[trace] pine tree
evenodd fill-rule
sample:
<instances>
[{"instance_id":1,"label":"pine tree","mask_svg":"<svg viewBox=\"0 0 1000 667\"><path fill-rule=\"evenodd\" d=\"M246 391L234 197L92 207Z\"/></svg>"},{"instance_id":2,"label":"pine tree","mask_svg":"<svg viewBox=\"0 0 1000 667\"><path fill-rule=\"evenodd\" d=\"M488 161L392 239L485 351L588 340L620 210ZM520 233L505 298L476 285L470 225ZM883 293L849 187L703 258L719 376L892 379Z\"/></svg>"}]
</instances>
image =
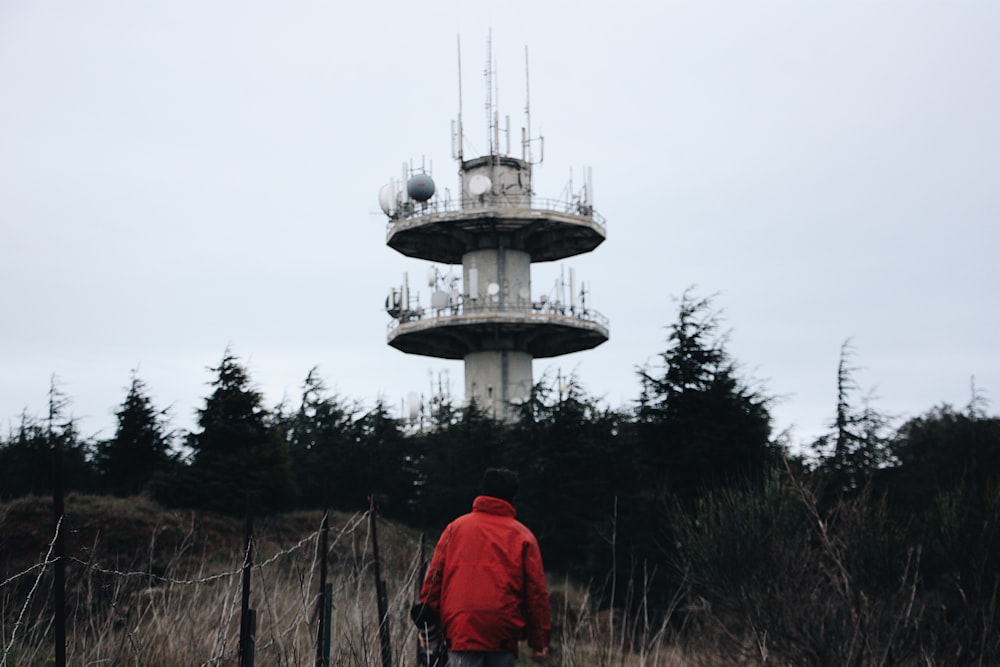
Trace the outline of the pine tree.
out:
<instances>
[{"instance_id":1,"label":"pine tree","mask_svg":"<svg viewBox=\"0 0 1000 667\"><path fill-rule=\"evenodd\" d=\"M271 424L260 393L252 387L247 370L227 348L219 367L211 369L217 376L210 384L214 389L197 415L200 431L189 435L187 444L191 451L191 463L172 492L183 492L181 496L174 496L175 501L205 508L237 514L243 513L250 502L256 512L287 508L294 498L295 488L288 448Z\"/></svg>"},{"instance_id":2,"label":"pine tree","mask_svg":"<svg viewBox=\"0 0 1000 667\"><path fill-rule=\"evenodd\" d=\"M340 509L356 509L364 505L365 497L349 487L357 474L357 454L361 447L360 408L357 404L345 402L336 396L329 396L317 369L312 368L305 379L300 406L288 422L287 439L300 492L300 505L314 507L328 506Z\"/></svg>"},{"instance_id":3,"label":"pine tree","mask_svg":"<svg viewBox=\"0 0 1000 667\"><path fill-rule=\"evenodd\" d=\"M92 444L80 437L76 420L66 414L69 401L59 388L57 380L54 375L50 382L48 416L42 421L23 412L18 429L11 434L9 440L0 446L0 498L12 498L31 494L48 495L53 491L53 470L54 456L58 448L61 463L65 490L93 491L95 474L90 459Z\"/></svg>"},{"instance_id":4,"label":"pine tree","mask_svg":"<svg viewBox=\"0 0 1000 667\"><path fill-rule=\"evenodd\" d=\"M479 492L483 472L487 467L504 465L507 460L504 453L504 427L474 402L458 410L454 410L448 405L437 413L440 420L434 429L411 437L412 445L410 450L417 459L422 473L417 480L417 499L416 516L422 526L432 530L440 529L457 516L470 510L472 500Z\"/></svg>"},{"instance_id":5,"label":"pine tree","mask_svg":"<svg viewBox=\"0 0 1000 667\"><path fill-rule=\"evenodd\" d=\"M394 418L384 402L379 401L374 408L363 415L359 421L361 465L352 471L356 485L359 497L375 494L382 502L381 510L384 515L395 518L410 516L414 510L416 471L412 463L415 457L415 442L404 436L398 419Z\"/></svg>"},{"instance_id":6,"label":"pine tree","mask_svg":"<svg viewBox=\"0 0 1000 667\"><path fill-rule=\"evenodd\" d=\"M853 366L854 350L849 339L842 344L837 374L837 398L836 411L831 434L820 437L812 447L819 453L821 461L817 471L821 479L825 481L828 493L854 495L870 482L878 470L891 466L897 461L892 452L890 433L890 418L873 408L871 397L866 397L858 407L855 402L855 394L860 390L853 376L859 368Z\"/></svg>"},{"instance_id":7,"label":"pine tree","mask_svg":"<svg viewBox=\"0 0 1000 667\"><path fill-rule=\"evenodd\" d=\"M98 444L95 457L95 462L103 490L119 497L141 493L153 475L165 469L171 460L170 438L166 431L166 410L158 411L153 405L143 381L133 371L130 385L126 396L116 413L117 427L113 438Z\"/></svg>"},{"instance_id":8,"label":"pine tree","mask_svg":"<svg viewBox=\"0 0 1000 667\"><path fill-rule=\"evenodd\" d=\"M703 491L762 472L772 458L771 423L767 398L738 376L736 367L725 349L725 338L718 335L719 316L711 310L711 299L694 299L688 290L681 299L677 322L670 327L669 347L661 356L660 367L643 368L640 372L642 387L634 426L641 488L648 497L661 502L670 497L692 499Z\"/></svg>"},{"instance_id":9,"label":"pine tree","mask_svg":"<svg viewBox=\"0 0 1000 667\"><path fill-rule=\"evenodd\" d=\"M520 420L508 429L505 464L520 473L522 487L517 500L518 514L539 538L547 563L585 579L605 576L610 569L613 522L617 498L630 489L628 485L630 460L622 452L618 435L624 416L601 406L598 400L588 395L574 375L567 379L557 376L553 383L544 378L533 389L529 401L522 405Z\"/></svg>"},{"instance_id":10,"label":"pine tree","mask_svg":"<svg viewBox=\"0 0 1000 667\"><path fill-rule=\"evenodd\" d=\"M629 425L622 451L634 464L633 492L620 499L617 525L620 547L632 554L634 566L651 572L649 584L651 605L664 610L680 584L674 573L657 565L677 560L678 541L671 518L678 506L691 507L708 493L742 484L752 486L763 481L776 453L770 438L769 400L741 378L725 347L725 338L718 334L719 316L711 310L711 299L695 299L688 290L681 298L677 321L670 327L667 350L660 355L660 366L640 369L642 389L634 421Z\"/></svg>"},{"instance_id":11,"label":"pine tree","mask_svg":"<svg viewBox=\"0 0 1000 667\"><path fill-rule=\"evenodd\" d=\"M922 415L909 420L900 427L892 443L893 453L900 463L894 491L913 508L924 507L934 500L935 493L961 491L971 496L980 496L989 492L990 486L1000 488L1000 418L973 411L959 412L947 405L941 405Z\"/></svg>"}]
</instances>

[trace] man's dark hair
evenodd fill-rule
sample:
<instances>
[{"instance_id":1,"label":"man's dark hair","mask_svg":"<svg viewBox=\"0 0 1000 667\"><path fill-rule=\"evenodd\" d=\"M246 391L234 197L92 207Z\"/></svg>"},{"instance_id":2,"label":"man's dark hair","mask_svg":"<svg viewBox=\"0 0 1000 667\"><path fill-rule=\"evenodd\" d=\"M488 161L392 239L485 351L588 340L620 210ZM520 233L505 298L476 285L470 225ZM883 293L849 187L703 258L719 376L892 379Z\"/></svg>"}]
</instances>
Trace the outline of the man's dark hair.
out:
<instances>
[{"instance_id":1,"label":"man's dark hair","mask_svg":"<svg viewBox=\"0 0 1000 667\"><path fill-rule=\"evenodd\" d=\"M519 481L517 473L511 470L504 468L487 468L484 474L482 482L482 491L483 495L490 496L502 499L512 503L518 491Z\"/></svg>"}]
</instances>

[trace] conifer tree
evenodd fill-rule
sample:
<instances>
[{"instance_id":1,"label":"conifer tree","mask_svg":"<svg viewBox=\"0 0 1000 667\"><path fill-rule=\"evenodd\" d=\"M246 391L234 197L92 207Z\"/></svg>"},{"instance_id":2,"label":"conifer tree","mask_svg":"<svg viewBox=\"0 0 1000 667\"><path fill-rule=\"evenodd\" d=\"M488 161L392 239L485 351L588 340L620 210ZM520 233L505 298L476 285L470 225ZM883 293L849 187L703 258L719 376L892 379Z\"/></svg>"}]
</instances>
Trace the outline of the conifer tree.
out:
<instances>
[{"instance_id":1,"label":"conifer tree","mask_svg":"<svg viewBox=\"0 0 1000 667\"><path fill-rule=\"evenodd\" d=\"M504 465L507 461L504 455L504 428L474 402L456 411L447 403L438 413L440 420L433 430L412 437L412 453L418 459L422 473L418 479L416 517L421 525L432 530L440 529L457 516L469 511L472 499L479 493L483 472L487 467Z\"/></svg>"},{"instance_id":2,"label":"conifer tree","mask_svg":"<svg viewBox=\"0 0 1000 667\"><path fill-rule=\"evenodd\" d=\"M522 485L517 502L518 515L533 529L541 544L547 563L585 579L605 576L610 569L616 499L626 491L630 462L621 450L618 435L624 416L600 406L598 400L588 395L575 376L565 379L557 375L553 383L544 378L534 387L529 401L522 405L520 420L508 429L505 449L506 465L520 473Z\"/></svg>"},{"instance_id":3,"label":"conifer tree","mask_svg":"<svg viewBox=\"0 0 1000 667\"><path fill-rule=\"evenodd\" d=\"M290 457L286 445L271 426L268 413L262 403L262 395L252 387L247 370L227 348L219 367L211 369L217 376L210 384L214 390L198 413L200 431L189 435L187 444L191 451L191 462L174 491L181 491L184 495L173 497L176 502L237 514L244 513L250 501L257 512L286 508L294 500L295 490Z\"/></svg>"},{"instance_id":4,"label":"conifer tree","mask_svg":"<svg viewBox=\"0 0 1000 667\"><path fill-rule=\"evenodd\" d=\"M133 370L130 384L126 397L116 412L117 426L114 437L98 444L95 455L95 462L103 491L116 495L123 496L138 494L143 490L153 475L165 469L171 460L170 438L166 431L166 410L156 410L149 396L145 384Z\"/></svg>"},{"instance_id":5,"label":"conifer tree","mask_svg":"<svg viewBox=\"0 0 1000 667\"><path fill-rule=\"evenodd\" d=\"M677 321L671 325L667 350L660 355L660 365L639 370L642 389L634 420L629 426L622 454L634 463L634 491L619 502L618 531L622 549L632 550L637 567L650 570L651 604L664 609L679 585L679 580L656 564L676 561L677 539L670 517L678 506L691 507L707 493L741 484L753 484L763 480L776 452L771 440L768 399L742 379L725 348L725 338L718 334L719 316L711 310L711 299L695 299L689 290L681 298Z\"/></svg>"},{"instance_id":6,"label":"conifer tree","mask_svg":"<svg viewBox=\"0 0 1000 667\"><path fill-rule=\"evenodd\" d=\"M896 460L892 452L890 433L890 418L876 410L871 404L871 398L866 398L857 406L855 396L859 388L854 378L857 367L853 366L854 349L848 339L842 344L837 373L837 400L832 432L819 438L812 447L820 454L821 461L817 472L826 485L827 493L855 495L873 478L877 471L894 464Z\"/></svg>"},{"instance_id":7,"label":"conifer tree","mask_svg":"<svg viewBox=\"0 0 1000 667\"><path fill-rule=\"evenodd\" d=\"M415 483L417 473L413 465L415 444L411 439L405 437L400 427L399 420L392 416L386 404L380 400L373 409L364 414L359 421L359 444L360 466L351 470L358 496L364 498L373 493L381 500L381 512L386 516L400 518L410 515L414 511Z\"/></svg>"},{"instance_id":8,"label":"conifer tree","mask_svg":"<svg viewBox=\"0 0 1000 667\"><path fill-rule=\"evenodd\" d=\"M910 419L901 426L893 440L893 454L899 461L894 490L896 495L905 499L906 505L914 509L926 507L938 493L958 491L974 496L985 494L992 487L1000 488L1000 418L975 411L960 412L947 405L941 405L920 416Z\"/></svg>"},{"instance_id":9,"label":"conifer tree","mask_svg":"<svg viewBox=\"0 0 1000 667\"><path fill-rule=\"evenodd\" d=\"M76 420L67 413L69 401L58 386L57 380L54 375L50 381L48 414L44 421L23 412L19 424L6 443L0 443L0 498L6 499L32 494L46 495L52 493L54 452L58 448L62 465L65 490L90 491L94 488L94 470L90 460L92 443L80 437Z\"/></svg>"},{"instance_id":10,"label":"conifer tree","mask_svg":"<svg viewBox=\"0 0 1000 667\"><path fill-rule=\"evenodd\" d=\"M725 338L718 335L719 316L711 310L711 299L695 299L688 290L682 297L677 320L670 328L668 349L660 355L661 365L640 369L642 387L634 427L634 433L640 485L649 498L661 501L670 497L690 499L704 491L762 471L770 461L772 452L769 400L740 377L725 348Z\"/></svg>"},{"instance_id":11,"label":"conifer tree","mask_svg":"<svg viewBox=\"0 0 1000 667\"><path fill-rule=\"evenodd\" d=\"M317 369L312 368L304 381L302 397L298 410L289 420L287 439L300 492L300 505L315 507L327 506L339 509L355 509L364 504L365 496L350 488L357 474L358 452L361 447L360 408L357 404L345 402L338 397L329 395Z\"/></svg>"}]
</instances>

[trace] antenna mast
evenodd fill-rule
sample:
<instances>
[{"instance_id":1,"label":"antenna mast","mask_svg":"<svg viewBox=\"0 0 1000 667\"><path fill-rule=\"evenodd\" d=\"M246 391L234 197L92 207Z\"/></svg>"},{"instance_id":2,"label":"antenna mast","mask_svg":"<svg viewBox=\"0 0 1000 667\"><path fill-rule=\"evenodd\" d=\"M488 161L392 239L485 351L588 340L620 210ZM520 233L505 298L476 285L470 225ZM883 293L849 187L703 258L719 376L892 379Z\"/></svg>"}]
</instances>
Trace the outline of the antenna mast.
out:
<instances>
[{"instance_id":1,"label":"antenna mast","mask_svg":"<svg viewBox=\"0 0 1000 667\"><path fill-rule=\"evenodd\" d=\"M484 72L486 80L486 89L487 97L485 106L488 134L489 153L491 157L497 154L499 141L495 134L497 131L494 121L494 111L495 107L494 90L494 65L492 55L492 32L490 28L488 35L486 64Z\"/></svg>"},{"instance_id":2,"label":"antenna mast","mask_svg":"<svg viewBox=\"0 0 1000 667\"><path fill-rule=\"evenodd\" d=\"M464 138L462 122L462 81L461 58L461 49L460 34L457 37L458 73L458 103L457 142L457 156L460 162L463 158L464 148Z\"/></svg>"},{"instance_id":3,"label":"antenna mast","mask_svg":"<svg viewBox=\"0 0 1000 667\"><path fill-rule=\"evenodd\" d=\"M532 162L531 147L531 128L530 99L529 62L528 47L526 44L525 49L525 77L526 97L525 104L526 128L526 134L522 138L522 158L526 160L529 164Z\"/></svg>"}]
</instances>

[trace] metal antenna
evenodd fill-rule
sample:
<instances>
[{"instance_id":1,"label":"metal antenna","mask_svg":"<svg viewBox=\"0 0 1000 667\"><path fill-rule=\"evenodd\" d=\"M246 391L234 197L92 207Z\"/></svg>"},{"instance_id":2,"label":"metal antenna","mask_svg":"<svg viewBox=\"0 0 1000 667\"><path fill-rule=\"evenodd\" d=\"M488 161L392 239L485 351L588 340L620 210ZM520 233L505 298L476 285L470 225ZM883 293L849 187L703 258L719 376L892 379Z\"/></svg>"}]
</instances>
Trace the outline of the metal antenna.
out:
<instances>
[{"instance_id":1,"label":"metal antenna","mask_svg":"<svg viewBox=\"0 0 1000 667\"><path fill-rule=\"evenodd\" d=\"M525 49L525 76L526 98L525 104L526 126L526 135L522 140L522 156L529 164L532 162L531 147L531 127L530 104L529 58L528 53L528 47L526 44Z\"/></svg>"},{"instance_id":2,"label":"metal antenna","mask_svg":"<svg viewBox=\"0 0 1000 667\"><path fill-rule=\"evenodd\" d=\"M488 33L486 63L484 73L486 80L486 102L485 106L488 134L489 156L495 155L493 115L494 104L493 97L493 82L492 37L492 30L490 29Z\"/></svg>"},{"instance_id":3,"label":"metal antenna","mask_svg":"<svg viewBox=\"0 0 1000 667\"><path fill-rule=\"evenodd\" d=\"M457 142L455 156L461 162L463 159L464 139L462 121L462 80L461 57L461 48L460 35L457 35L458 89L458 115L456 132Z\"/></svg>"}]
</instances>

